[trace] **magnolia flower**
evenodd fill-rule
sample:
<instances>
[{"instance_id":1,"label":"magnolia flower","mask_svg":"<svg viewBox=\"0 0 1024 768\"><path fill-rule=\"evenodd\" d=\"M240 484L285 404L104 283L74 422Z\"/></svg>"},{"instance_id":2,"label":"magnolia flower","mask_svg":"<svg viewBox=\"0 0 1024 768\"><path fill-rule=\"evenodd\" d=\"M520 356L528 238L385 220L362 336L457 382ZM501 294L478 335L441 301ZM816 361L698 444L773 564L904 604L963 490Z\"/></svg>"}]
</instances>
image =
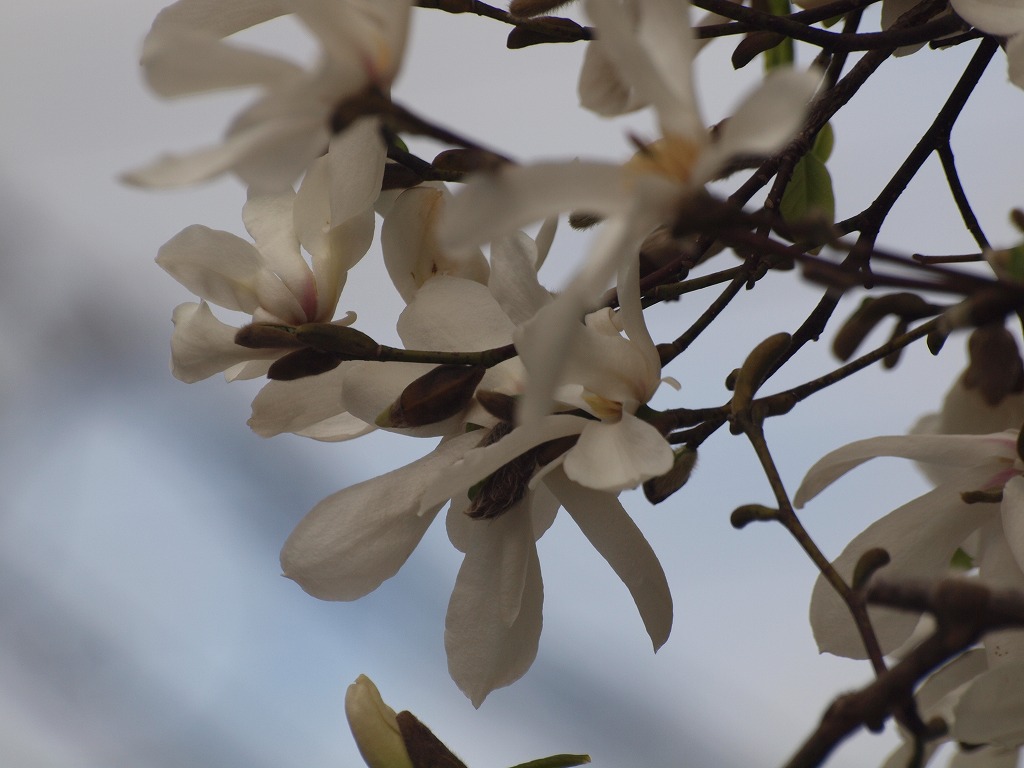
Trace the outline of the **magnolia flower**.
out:
<instances>
[{"instance_id":1,"label":"magnolia flower","mask_svg":"<svg viewBox=\"0 0 1024 768\"><path fill-rule=\"evenodd\" d=\"M338 105L370 85L386 92L399 71L407 32L411 0L240 0L180 0L158 14L143 46L142 63L148 84L161 96L173 97L213 90L254 85L261 87L261 96L231 122L224 143L183 155L168 155L123 177L132 184L163 187L196 183L232 169L251 187L276 191L293 183L337 138L331 138L331 117ZM316 67L309 71L287 60L225 41L231 34L284 14L293 13L319 41L322 51ZM378 136L364 136L365 151L373 151L372 144L381 142Z\"/></svg>"},{"instance_id":2,"label":"magnolia flower","mask_svg":"<svg viewBox=\"0 0 1024 768\"><path fill-rule=\"evenodd\" d=\"M1016 0L951 0L951 4L957 15L979 30L990 34L1005 38L1005 47L1008 63L1010 81L1019 87L1024 88L1024 6Z\"/></svg>"},{"instance_id":3,"label":"magnolia flower","mask_svg":"<svg viewBox=\"0 0 1024 768\"><path fill-rule=\"evenodd\" d=\"M889 513L852 540L834 564L840 575L849 580L860 557L868 550L879 546L890 553L891 564L885 567L885 574L934 579L947 573L953 555L970 535L993 523L1008 546L1018 570L1024 562L1024 463L1018 453L1019 429L984 435L916 435L873 438L852 443L824 456L808 472L793 501L800 507L844 474L868 460L882 455L913 459L925 465L945 469L944 479L935 489ZM821 576L814 586L811 604L811 622L820 650L857 659L866 655L845 605ZM884 652L892 651L908 638L918 617L886 609L871 610L872 623ZM977 492L994 501L965 502L963 495ZM995 576L1003 576L998 568Z\"/></svg>"},{"instance_id":4,"label":"magnolia flower","mask_svg":"<svg viewBox=\"0 0 1024 768\"><path fill-rule=\"evenodd\" d=\"M586 7L597 28L605 70L614 70L618 87L606 110L596 105L602 98L587 81L580 84L584 99L592 108L612 112L626 104L651 104L656 112L663 137L646 145L626 164L590 162L551 163L505 168L475 177L449 207L442 229L442 242L451 247L485 243L527 224L567 210L587 211L606 220L584 265L556 301L538 313L522 332L530 335L529 325L536 325L530 385L520 413L522 421L535 422L548 412L554 389L562 382L565 354L582 331L581 318L596 307L601 294L616 275L620 293L627 289L623 281L637 273L629 268L646 236L659 226L673 224L683 202L720 173L734 156L764 155L781 147L797 130L820 77L815 72L775 71L737 110L712 141L700 117L690 73L693 48L686 0L636 0L626 5L615 0L590 0Z\"/></svg>"},{"instance_id":5,"label":"magnolia flower","mask_svg":"<svg viewBox=\"0 0 1024 768\"><path fill-rule=\"evenodd\" d=\"M329 159L321 157L298 191L252 196L243 209L243 219L254 245L232 234L196 225L184 229L161 248L156 262L203 301L182 305L174 311L175 332L172 338L172 367L175 377L191 383L225 370L229 379L263 376L272 362L293 349L288 347L251 349L234 343L237 329L217 320L210 309L210 303L252 316L252 321L293 326L311 322L332 322L348 270L364 255L372 240L374 225L372 209L353 210L338 206L337 213L345 219L334 225L326 176L322 171ZM302 257L300 246L312 256L310 264ZM339 322L349 325L355 318L351 314Z\"/></svg>"},{"instance_id":6,"label":"magnolia flower","mask_svg":"<svg viewBox=\"0 0 1024 768\"><path fill-rule=\"evenodd\" d=\"M317 505L292 532L281 553L282 571L311 594L324 599L354 600L370 592L400 569L442 507L451 500L446 524L452 543L465 554L447 611L445 642L452 677L477 707L494 688L510 684L523 675L536 657L541 627L543 591L536 541L549 527L562 504L631 591L656 648L666 640L671 624L671 600L663 571L648 543L614 496L572 483L558 462L533 486L530 482L542 460L536 435L499 420L476 404L433 431L445 437L431 453L409 465L340 491ZM532 240L521 234L494 242L488 286L453 274L429 277L415 290L398 326L405 340L419 342L426 349L477 350L508 344L517 320L530 317L551 298L536 282L536 266L542 258ZM404 372L387 373L387 364L376 364L383 387L371 386L370 368L356 369L345 378L345 402L354 414L371 418L382 409L382 394L406 379ZM467 462L452 466L472 454L496 455L489 449L521 446L496 468L472 501L461 481ZM479 387L508 396L521 391L524 374L520 362L514 358L488 371ZM585 418L561 415L560 429L547 429L544 439L580 435ZM449 494L440 488L442 482L456 487ZM468 466L480 468L480 462L469 460Z\"/></svg>"}]
</instances>

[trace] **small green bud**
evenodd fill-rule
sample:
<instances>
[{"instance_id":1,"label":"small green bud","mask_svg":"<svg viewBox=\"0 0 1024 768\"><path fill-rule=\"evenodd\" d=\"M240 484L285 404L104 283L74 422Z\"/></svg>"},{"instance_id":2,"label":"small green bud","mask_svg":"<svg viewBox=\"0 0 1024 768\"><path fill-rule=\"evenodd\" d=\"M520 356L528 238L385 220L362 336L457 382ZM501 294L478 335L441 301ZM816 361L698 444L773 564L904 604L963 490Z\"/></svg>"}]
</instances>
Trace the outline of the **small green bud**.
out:
<instances>
[{"instance_id":1,"label":"small green bud","mask_svg":"<svg viewBox=\"0 0 1024 768\"><path fill-rule=\"evenodd\" d=\"M320 351L330 353L342 360L372 360L378 356L381 348L370 336L354 328L330 323L308 323L295 328L295 336L301 343Z\"/></svg>"},{"instance_id":2,"label":"small green bud","mask_svg":"<svg viewBox=\"0 0 1024 768\"><path fill-rule=\"evenodd\" d=\"M439 365L407 386L398 399L376 419L376 424L381 427L400 428L414 427L437 423L457 414L468 406L478 385L487 369L483 366Z\"/></svg>"}]
</instances>

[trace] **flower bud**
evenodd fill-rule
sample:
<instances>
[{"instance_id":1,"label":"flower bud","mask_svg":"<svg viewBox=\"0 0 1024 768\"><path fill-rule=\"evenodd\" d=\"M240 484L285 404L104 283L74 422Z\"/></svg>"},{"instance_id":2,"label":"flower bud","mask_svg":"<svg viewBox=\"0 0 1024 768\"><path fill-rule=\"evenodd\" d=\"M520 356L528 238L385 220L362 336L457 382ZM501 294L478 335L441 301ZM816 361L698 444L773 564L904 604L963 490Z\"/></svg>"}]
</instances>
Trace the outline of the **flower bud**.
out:
<instances>
[{"instance_id":1,"label":"flower bud","mask_svg":"<svg viewBox=\"0 0 1024 768\"><path fill-rule=\"evenodd\" d=\"M307 348L294 351L276 360L267 371L267 379L282 381L289 381L320 374L337 368L342 361L336 356L314 349Z\"/></svg>"},{"instance_id":2,"label":"flower bud","mask_svg":"<svg viewBox=\"0 0 1024 768\"><path fill-rule=\"evenodd\" d=\"M756 392L775 364L791 347L791 335L783 332L772 335L757 345L749 354L735 377L734 392L731 407L733 415L737 415L748 408Z\"/></svg>"},{"instance_id":3,"label":"flower bud","mask_svg":"<svg viewBox=\"0 0 1024 768\"><path fill-rule=\"evenodd\" d=\"M529 25L517 26L510 31L506 43L507 48L514 50L537 44L564 42L572 42L589 39L589 35L585 27L570 19L558 17L541 17L533 19Z\"/></svg>"},{"instance_id":4,"label":"flower bud","mask_svg":"<svg viewBox=\"0 0 1024 768\"><path fill-rule=\"evenodd\" d=\"M342 360L372 360L378 356L381 346L366 334L351 327L328 323L309 323L297 327L294 332L297 339L304 344L317 350L330 353Z\"/></svg>"},{"instance_id":5,"label":"flower bud","mask_svg":"<svg viewBox=\"0 0 1024 768\"><path fill-rule=\"evenodd\" d=\"M376 425L387 428L407 428L437 423L457 414L468 405L486 370L483 366L439 365L407 386L398 399L376 419Z\"/></svg>"},{"instance_id":6,"label":"flower bud","mask_svg":"<svg viewBox=\"0 0 1024 768\"><path fill-rule=\"evenodd\" d=\"M506 159L492 152L477 148L467 149L459 148L445 150L436 155L432 162L432 166L439 171L463 173L469 173L494 170L508 163Z\"/></svg>"},{"instance_id":7,"label":"flower bud","mask_svg":"<svg viewBox=\"0 0 1024 768\"><path fill-rule=\"evenodd\" d=\"M238 329L235 338L235 343L240 346L253 349L296 348L301 347L302 343L296 338L291 328L279 325L263 323L253 323Z\"/></svg>"},{"instance_id":8,"label":"flower bud","mask_svg":"<svg viewBox=\"0 0 1024 768\"><path fill-rule=\"evenodd\" d=\"M561 7L568 4L571 0L512 0L509 4L509 12L512 16L526 18L548 13Z\"/></svg>"},{"instance_id":9,"label":"flower bud","mask_svg":"<svg viewBox=\"0 0 1024 768\"><path fill-rule=\"evenodd\" d=\"M346 690L345 709L350 728L362 757L369 768L414 768L410 758L393 709L384 703L374 683L363 674Z\"/></svg>"},{"instance_id":10,"label":"flower bud","mask_svg":"<svg viewBox=\"0 0 1024 768\"><path fill-rule=\"evenodd\" d=\"M652 504L657 504L665 500L688 482L696 463L698 455L696 449L685 446L679 449L674 450L674 458L672 468L663 475L649 479L643 485L643 490L646 498Z\"/></svg>"}]
</instances>

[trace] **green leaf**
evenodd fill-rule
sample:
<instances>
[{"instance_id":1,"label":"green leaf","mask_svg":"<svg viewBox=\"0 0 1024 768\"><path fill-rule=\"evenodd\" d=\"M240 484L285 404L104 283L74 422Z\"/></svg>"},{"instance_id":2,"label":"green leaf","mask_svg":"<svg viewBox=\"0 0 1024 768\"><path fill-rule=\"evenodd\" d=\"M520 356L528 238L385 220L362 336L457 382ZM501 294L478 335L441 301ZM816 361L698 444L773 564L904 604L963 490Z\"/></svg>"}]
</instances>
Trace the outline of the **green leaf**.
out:
<instances>
[{"instance_id":1,"label":"green leaf","mask_svg":"<svg viewBox=\"0 0 1024 768\"><path fill-rule=\"evenodd\" d=\"M792 66L795 60L793 39L787 37L784 41L765 52L765 71L770 71L775 68ZM768 0L768 11L774 15L781 16L789 15L792 10L789 0Z\"/></svg>"},{"instance_id":2,"label":"green leaf","mask_svg":"<svg viewBox=\"0 0 1024 768\"><path fill-rule=\"evenodd\" d=\"M834 132L830 123L826 123L819 132L812 147L811 152L813 154L824 163L828 161L832 153L835 141Z\"/></svg>"},{"instance_id":3,"label":"green leaf","mask_svg":"<svg viewBox=\"0 0 1024 768\"><path fill-rule=\"evenodd\" d=\"M523 763L512 768L570 768L581 765L590 763L592 758L588 755L564 754L559 754Z\"/></svg>"},{"instance_id":4,"label":"green leaf","mask_svg":"<svg viewBox=\"0 0 1024 768\"><path fill-rule=\"evenodd\" d=\"M1020 244L1006 251L1007 257L1005 261L1005 267L1008 274L1012 279L1018 282L1024 282L1024 244Z\"/></svg>"},{"instance_id":5,"label":"green leaf","mask_svg":"<svg viewBox=\"0 0 1024 768\"><path fill-rule=\"evenodd\" d=\"M810 153L803 157L795 167L792 178L780 202L780 213L785 221L792 223L811 217L827 218L830 223L834 222L835 214L835 202L831 177L824 163L817 155Z\"/></svg>"},{"instance_id":6,"label":"green leaf","mask_svg":"<svg viewBox=\"0 0 1024 768\"><path fill-rule=\"evenodd\" d=\"M961 548L958 548L952 557L950 563L950 567L955 570L967 571L972 570L975 566L973 559L970 555Z\"/></svg>"}]
</instances>

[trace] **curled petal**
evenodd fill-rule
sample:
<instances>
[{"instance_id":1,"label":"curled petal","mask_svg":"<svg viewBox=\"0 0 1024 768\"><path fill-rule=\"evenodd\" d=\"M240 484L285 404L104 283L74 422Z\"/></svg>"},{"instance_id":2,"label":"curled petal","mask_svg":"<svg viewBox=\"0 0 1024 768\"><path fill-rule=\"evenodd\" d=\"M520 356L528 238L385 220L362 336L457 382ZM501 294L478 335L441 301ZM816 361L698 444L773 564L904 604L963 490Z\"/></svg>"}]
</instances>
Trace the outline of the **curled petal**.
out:
<instances>
[{"instance_id":1,"label":"curled petal","mask_svg":"<svg viewBox=\"0 0 1024 768\"><path fill-rule=\"evenodd\" d=\"M912 459L922 463L951 467L977 467L985 462L994 467L997 459L1012 459L1016 454L1016 432L1004 432L985 435L918 435L877 437L851 443L824 456L809 470L794 498L795 506L800 507L849 471L872 458L889 456ZM982 483L972 489L960 490L976 490L986 486Z\"/></svg>"},{"instance_id":2,"label":"curled petal","mask_svg":"<svg viewBox=\"0 0 1024 768\"><path fill-rule=\"evenodd\" d=\"M673 613L672 599L664 572L656 555L643 535L621 505L616 497L574 484L560 471L556 470L548 475L545 481L594 547L606 560L631 593L655 649L659 649L667 639L671 630Z\"/></svg>"},{"instance_id":3,"label":"curled petal","mask_svg":"<svg viewBox=\"0 0 1024 768\"><path fill-rule=\"evenodd\" d=\"M220 322L213 314L206 301L199 304L189 303L180 305L174 310L173 319L175 327L171 342L173 375L180 380L191 384L237 365L258 358L273 359L280 354L280 350L252 350L235 345L234 340L237 329Z\"/></svg>"},{"instance_id":4,"label":"curled petal","mask_svg":"<svg viewBox=\"0 0 1024 768\"><path fill-rule=\"evenodd\" d=\"M506 315L516 325L522 324L552 300L551 293L541 286L537 278L537 246L525 233L518 232L495 241L491 248L491 272L488 282L488 287Z\"/></svg>"},{"instance_id":5,"label":"curled petal","mask_svg":"<svg viewBox=\"0 0 1024 768\"><path fill-rule=\"evenodd\" d=\"M591 421L583 430L578 441L565 456L564 471L569 478L582 485L596 490L615 493L632 488L649 479L667 473L673 466L673 452L663 435L654 427L625 411L620 421L612 423Z\"/></svg>"},{"instance_id":6,"label":"curled petal","mask_svg":"<svg viewBox=\"0 0 1024 768\"><path fill-rule=\"evenodd\" d=\"M475 521L470 542L451 597L445 624L445 642L450 675L461 689L478 708L490 692L517 680L528 670L536 656L542 624L543 587L530 516L521 504L500 517L486 521Z\"/></svg>"},{"instance_id":7,"label":"curled petal","mask_svg":"<svg viewBox=\"0 0 1024 768\"><path fill-rule=\"evenodd\" d=\"M290 535L281 552L281 566L285 576L296 581L306 592L318 598L332 600L355 600L376 589L382 582L396 574L419 542L442 504L436 504L419 514L419 499L424 489L439 471L458 459L478 438L473 435L464 435L442 443L428 455L404 467L345 489L328 497L313 508Z\"/></svg>"},{"instance_id":8,"label":"curled petal","mask_svg":"<svg viewBox=\"0 0 1024 768\"><path fill-rule=\"evenodd\" d=\"M647 106L641 95L622 80L616 66L609 58L600 39L595 39L588 44L580 74L578 85L578 93L582 107L603 116L613 116L626 114Z\"/></svg>"}]
</instances>

